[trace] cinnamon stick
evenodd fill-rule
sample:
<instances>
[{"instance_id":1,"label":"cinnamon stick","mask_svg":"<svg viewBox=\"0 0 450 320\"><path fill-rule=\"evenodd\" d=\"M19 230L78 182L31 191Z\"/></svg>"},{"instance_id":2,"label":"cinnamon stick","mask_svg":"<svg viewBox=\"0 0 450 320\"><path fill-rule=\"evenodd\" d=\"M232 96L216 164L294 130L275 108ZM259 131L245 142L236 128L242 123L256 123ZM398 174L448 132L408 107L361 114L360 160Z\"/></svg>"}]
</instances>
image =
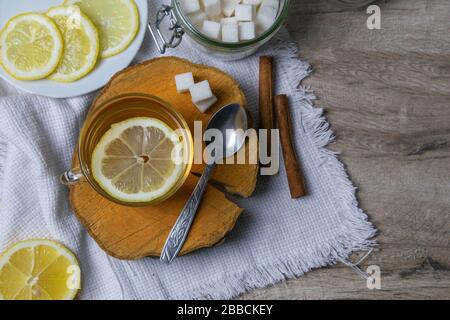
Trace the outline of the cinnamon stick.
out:
<instances>
[{"instance_id":1,"label":"cinnamon stick","mask_svg":"<svg viewBox=\"0 0 450 320\"><path fill-rule=\"evenodd\" d=\"M291 123L288 99L286 95L280 95L275 97L275 111L280 133L280 138L282 146L283 155L291 196L293 199L302 197L306 195L306 191L303 174L300 168L292 138Z\"/></svg>"},{"instance_id":2,"label":"cinnamon stick","mask_svg":"<svg viewBox=\"0 0 450 320\"><path fill-rule=\"evenodd\" d=\"M274 121L273 98L273 57L269 56L261 56L260 59L259 91L259 105L260 125L260 129L266 129L268 136L267 154L270 155L271 153L271 130L273 129Z\"/></svg>"}]
</instances>

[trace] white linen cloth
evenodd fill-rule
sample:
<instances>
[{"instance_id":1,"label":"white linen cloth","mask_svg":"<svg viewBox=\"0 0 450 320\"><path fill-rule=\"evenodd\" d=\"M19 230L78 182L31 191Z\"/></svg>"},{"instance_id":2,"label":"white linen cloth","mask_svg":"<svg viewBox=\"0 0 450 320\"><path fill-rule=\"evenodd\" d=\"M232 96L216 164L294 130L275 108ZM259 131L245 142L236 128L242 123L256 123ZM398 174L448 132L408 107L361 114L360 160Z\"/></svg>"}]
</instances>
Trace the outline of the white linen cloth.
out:
<instances>
[{"instance_id":1,"label":"white linen cloth","mask_svg":"<svg viewBox=\"0 0 450 320\"><path fill-rule=\"evenodd\" d=\"M277 56L277 93L285 93L291 96L295 144L300 153L300 158L306 178L309 196L299 200L291 200L283 165L278 176L260 177L257 190L251 199L233 198L245 211L224 244L218 247L204 250L176 259L172 265L162 264L159 260L149 258L132 262L120 261L107 256L87 233L71 211L68 199L68 189L59 183L59 175L70 167L72 154L76 144L79 131L94 95L62 100L33 96L21 93L0 79L0 251L16 241L32 238L49 238L61 242L73 251L80 260L82 272L82 288L79 299L173 299L232 298L251 289L263 287L288 278L299 276L315 268L329 265L347 257L351 252L372 247L375 230L358 206L353 187L336 155L325 148L334 138L320 109L311 106L314 97L310 91L298 85L310 72L308 64L299 60L287 31L283 29L276 38L255 55L245 60L234 62L215 61L198 53L186 43L168 53L202 63L216 66L234 76L245 90L253 117L257 120L258 55L264 54ZM149 59L157 55L155 47L147 34L142 48L135 62ZM162 1L149 1L151 13L155 13Z\"/></svg>"}]
</instances>

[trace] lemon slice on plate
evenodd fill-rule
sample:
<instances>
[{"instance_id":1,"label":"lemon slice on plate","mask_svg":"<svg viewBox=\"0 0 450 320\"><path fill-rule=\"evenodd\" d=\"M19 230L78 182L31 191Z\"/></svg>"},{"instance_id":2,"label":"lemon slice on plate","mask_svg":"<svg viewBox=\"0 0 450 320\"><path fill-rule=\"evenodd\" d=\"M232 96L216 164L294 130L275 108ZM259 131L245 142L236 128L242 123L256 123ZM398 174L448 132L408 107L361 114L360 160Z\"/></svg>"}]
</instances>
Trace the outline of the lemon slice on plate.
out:
<instances>
[{"instance_id":1,"label":"lemon slice on plate","mask_svg":"<svg viewBox=\"0 0 450 320\"><path fill-rule=\"evenodd\" d=\"M105 134L95 148L92 157L91 165L93 177L102 188L115 199L129 203L150 202L167 194L175 185L183 175L185 167L182 161L178 161L183 158L184 147L177 134L163 122L154 118L134 118L115 124Z\"/></svg>"},{"instance_id":2,"label":"lemon slice on plate","mask_svg":"<svg viewBox=\"0 0 450 320\"><path fill-rule=\"evenodd\" d=\"M82 13L79 7L75 6L58 6L50 9L47 14L58 26L63 35L64 43L64 53L60 63L55 72L49 76L49 79L61 82L72 82L80 79L89 73L95 67L99 52L99 37L97 29L87 16Z\"/></svg>"},{"instance_id":3,"label":"lemon slice on plate","mask_svg":"<svg viewBox=\"0 0 450 320\"><path fill-rule=\"evenodd\" d=\"M40 239L36 240L29 240L16 243L0 255L0 300L70 300L74 299L78 291L80 281L79 266L77 259L69 250L60 244L53 241Z\"/></svg>"},{"instance_id":4,"label":"lemon slice on plate","mask_svg":"<svg viewBox=\"0 0 450 320\"><path fill-rule=\"evenodd\" d=\"M63 40L60 31L54 22L44 14L26 13L11 18L3 29L0 34L0 61L6 71L18 80L33 80L42 79L48 76L57 68L63 53Z\"/></svg>"},{"instance_id":5,"label":"lemon slice on plate","mask_svg":"<svg viewBox=\"0 0 450 320\"><path fill-rule=\"evenodd\" d=\"M133 0L110 0L106 1L92 0L66 0L65 5L76 5L80 7L82 11L92 20L99 30L100 36L100 57L105 58L110 57L118 54L124 51L134 39L139 29L139 13L136 5Z\"/></svg>"}]
</instances>

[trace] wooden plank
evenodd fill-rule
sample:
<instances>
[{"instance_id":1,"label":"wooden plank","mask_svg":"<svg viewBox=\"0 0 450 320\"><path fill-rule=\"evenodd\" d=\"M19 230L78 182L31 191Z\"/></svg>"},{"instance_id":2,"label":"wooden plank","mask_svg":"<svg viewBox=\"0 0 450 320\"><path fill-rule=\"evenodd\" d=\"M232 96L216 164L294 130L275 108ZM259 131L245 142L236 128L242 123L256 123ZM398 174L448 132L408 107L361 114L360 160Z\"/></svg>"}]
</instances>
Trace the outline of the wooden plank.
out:
<instances>
[{"instance_id":1,"label":"wooden plank","mask_svg":"<svg viewBox=\"0 0 450 320\"><path fill-rule=\"evenodd\" d=\"M319 98L317 105L326 109L328 117L338 137L338 142L332 149L342 151L342 158L359 190L358 195L361 205L381 232L378 238L381 250L375 253L363 264L363 268L373 264L380 266L382 274L382 290L368 290L364 280L342 264L312 272L303 277L244 295L248 299L450 299L450 71L450 3L446 0L403 0L381 1L382 30L367 30L365 26L367 17L365 10L343 11L322 0L296 1L287 25L301 49L301 57L311 62L315 73L304 82L314 89Z\"/></svg>"},{"instance_id":2,"label":"wooden plank","mask_svg":"<svg viewBox=\"0 0 450 320\"><path fill-rule=\"evenodd\" d=\"M299 279L290 280L263 290L257 290L242 297L248 299L269 299L273 300L282 299L400 299L448 299L449 290L448 285L450 281L450 273L448 269L429 257L419 257L413 248L408 253L408 250L399 252L396 248L385 248L382 255L387 258L394 257L399 260L391 268L386 261L378 261L382 266L381 290L368 290L365 281L357 277L354 272L346 267L339 266L317 270L307 274ZM417 263L413 264L407 259L416 259ZM447 248L446 254L450 253Z\"/></svg>"}]
</instances>

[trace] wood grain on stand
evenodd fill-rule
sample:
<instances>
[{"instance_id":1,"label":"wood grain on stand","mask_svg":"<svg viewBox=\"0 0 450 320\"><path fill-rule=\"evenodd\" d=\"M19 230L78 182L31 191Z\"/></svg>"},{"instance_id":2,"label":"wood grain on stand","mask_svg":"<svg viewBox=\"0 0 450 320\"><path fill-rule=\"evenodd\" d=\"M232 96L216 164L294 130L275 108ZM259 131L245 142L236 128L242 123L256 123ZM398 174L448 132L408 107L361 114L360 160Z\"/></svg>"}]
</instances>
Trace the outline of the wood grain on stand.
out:
<instances>
[{"instance_id":1,"label":"wood grain on stand","mask_svg":"<svg viewBox=\"0 0 450 320\"><path fill-rule=\"evenodd\" d=\"M333 267L316 270L296 280L291 280L263 290L257 290L241 297L251 299L428 299L450 299L450 99L450 2L446 0L393 0L376 2L381 8L382 30L366 30L367 15L364 10L344 11L331 5L325 0L295 0L287 26L301 50L300 57L311 62L314 72L303 84L311 86L318 97L317 106L324 107L338 139L332 149L342 152L341 157L358 189L360 205L379 230L380 251L372 254L361 266L378 265L382 269L381 290L368 290L365 281L350 269L339 264Z\"/></svg>"}]
</instances>

